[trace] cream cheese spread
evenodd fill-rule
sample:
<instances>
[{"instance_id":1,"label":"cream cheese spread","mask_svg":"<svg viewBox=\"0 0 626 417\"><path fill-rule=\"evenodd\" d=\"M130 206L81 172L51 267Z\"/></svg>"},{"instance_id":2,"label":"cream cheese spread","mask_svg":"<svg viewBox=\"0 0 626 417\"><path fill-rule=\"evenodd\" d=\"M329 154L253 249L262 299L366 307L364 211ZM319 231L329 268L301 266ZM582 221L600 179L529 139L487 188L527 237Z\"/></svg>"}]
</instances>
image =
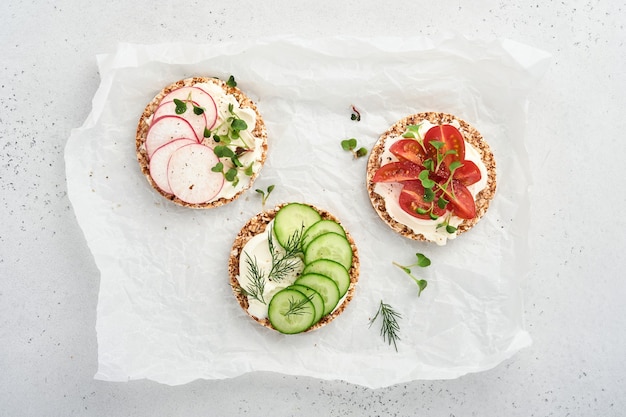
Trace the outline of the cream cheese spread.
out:
<instances>
[{"instance_id":1,"label":"cream cheese spread","mask_svg":"<svg viewBox=\"0 0 626 417\"><path fill-rule=\"evenodd\" d=\"M272 234L272 239L276 253L281 255L286 251L279 245L276 237L273 233L273 221L267 225L265 232L259 234L254 236L245 244L240 255L239 262L239 269L240 273L237 279L242 289L248 293L252 292L248 289L255 286L253 279L253 275L250 270L250 262L254 262L264 278L262 297L254 297L248 296L249 305L248 310L249 314L260 319L267 318L269 302L274 294L292 284L298 277L304 268L304 264L300 258L294 258L298 264L285 278L278 282L268 278L272 265L273 258L269 246L269 242L270 234ZM262 298L262 302L257 298Z\"/></svg>"},{"instance_id":2,"label":"cream cheese spread","mask_svg":"<svg viewBox=\"0 0 626 417\"><path fill-rule=\"evenodd\" d=\"M252 108L240 107L238 102L234 96L226 93L221 86L211 83L201 83L194 85L211 95L216 105L218 118L215 126L219 126L223 121L230 117L229 106L233 105L233 113L238 117L245 121L248 127L245 131L240 131L240 138L232 143L244 147L247 145L251 150L245 153L238 158L245 168L252 164L252 172L256 173L260 170L263 151L263 139L253 136L251 132L254 130L256 123L256 113ZM240 181L235 185L229 181L225 181L224 185L220 191L211 201L221 198L231 198L247 187L249 183L244 175L240 174ZM225 134L228 128L226 125L217 130L217 134ZM227 168L231 163L229 158L220 158ZM209 138L204 141L209 146L214 146L214 141Z\"/></svg>"}]
</instances>

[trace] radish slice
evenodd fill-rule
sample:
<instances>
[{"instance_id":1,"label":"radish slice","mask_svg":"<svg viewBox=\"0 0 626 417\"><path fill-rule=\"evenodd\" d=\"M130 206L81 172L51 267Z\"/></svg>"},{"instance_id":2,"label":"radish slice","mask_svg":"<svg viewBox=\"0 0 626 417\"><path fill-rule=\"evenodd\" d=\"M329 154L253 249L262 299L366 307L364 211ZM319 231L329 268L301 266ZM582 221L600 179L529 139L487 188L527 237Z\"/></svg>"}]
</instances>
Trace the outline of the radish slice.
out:
<instances>
[{"instance_id":1,"label":"radish slice","mask_svg":"<svg viewBox=\"0 0 626 417\"><path fill-rule=\"evenodd\" d=\"M161 102L163 103L177 99L184 101L190 100L196 103L200 107L204 109L204 113L206 118L207 128L212 130L217 120L217 107L213 98L210 94L200 88L192 86L185 86L172 91L163 98Z\"/></svg>"},{"instance_id":2,"label":"radish slice","mask_svg":"<svg viewBox=\"0 0 626 417\"><path fill-rule=\"evenodd\" d=\"M214 172L210 170L219 162L219 158L214 153L213 149L201 144L190 144L181 147L174 151L169 159L168 170L168 179L170 187L174 195L186 202L192 204L197 204L207 202L216 196L223 187L224 177L221 172Z\"/></svg>"},{"instance_id":3,"label":"radish slice","mask_svg":"<svg viewBox=\"0 0 626 417\"><path fill-rule=\"evenodd\" d=\"M195 113L192 105L188 104L185 112L181 114L176 113L177 104L173 101L168 101L166 102L162 102L155 111L153 117L155 120L164 116L179 116L187 120L192 127L199 141L201 141L204 136L205 129L207 125L205 112L199 115ZM193 102L196 107L199 103Z\"/></svg>"},{"instance_id":4,"label":"radish slice","mask_svg":"<svg viewBox=\"0 0 626 417\"><path fill-rule=\"evenodd\" d=\"M169 142L175 139L182 138L194 138L198 143L199 141L194 130L187 120L178 116L164 116L158 119L154 119L147 133L145 144L148 157L151 158L156 149Z\"/></svg>"},{"instance_id":5,"label":"radish slice","mask_svg":"<svg viewBox=\"0 0 626 417\"><path fill-rule=\"evenodd\" d=\"M179 148L186 145L197 143L194 139L182 138L173 140L159 147L153 154L149 164L150 175L158 187L166 193L174 194L173 193L169 185L168 176L168 166L170 158L173 152Z\"/></svg>"}]
</instances>

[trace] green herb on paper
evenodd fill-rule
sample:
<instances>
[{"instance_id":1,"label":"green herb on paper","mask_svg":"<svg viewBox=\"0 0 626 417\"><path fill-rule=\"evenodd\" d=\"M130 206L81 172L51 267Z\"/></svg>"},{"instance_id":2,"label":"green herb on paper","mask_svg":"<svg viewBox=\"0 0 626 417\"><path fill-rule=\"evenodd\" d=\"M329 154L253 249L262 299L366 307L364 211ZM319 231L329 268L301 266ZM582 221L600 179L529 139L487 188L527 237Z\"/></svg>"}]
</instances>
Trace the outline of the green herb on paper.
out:
<instances>
[{"instance_id":1,"label":"green herb on paper","mask_svg":"<svg viewBox=\"0 0 626 417\"><path fill-rule=\"evenodd\" d=\"M355 138L346 139L341 141L341 145L343 150L352 152L355 159L361 157L366 156L368 151L365 147L361 147L357 149L358 143Z\"/></svg>"},{"instance_id":2,"label":"green herb on paper","mask_svg":"<svg viewBox=\"0 0 626 417\"><path fill-rule=\"evenodd\" d=\"M261 189L256 189L255 191L260 194L261 194L262 200L262 205L265 206L266 202L269 197L269 196L274 189L275 187L275 185L272 185L268 186L268 187L266 191L265 191Z\"/></svg>"},{"instance_id":3,"label":"green herb on paper","mask_svg":"<svg viewBox=\"0 0 626 417\"><path fill-rule=\"evenodd\" d=\"M376 314L370 321L370 328L374 321L380 316L382 320L380 334L383 338L383 340L387 341L390 346L392 343L397 353L397 341L400 340L399 333L400 329L398 321L402 316L394 310L390 305L385 303L381 300Z\"/></svg>"},{"instance_id":4,"label":"green herb on paper","mask_svg":"<svg viewBox=\"0 0 626 417\"><path fill-rule=\"evenodd\" d=\"M427 287L427 281L423 279L416 278L412 273L411 268L416 267L424 268L429 266L431 263L430 259L424 255L420 253L416 253L417 262L409 265L401 265L394 261L392 264L402 270L417 284L418 288L418 297L420 296L422 291Z\"/></svg>"}]
</instances>

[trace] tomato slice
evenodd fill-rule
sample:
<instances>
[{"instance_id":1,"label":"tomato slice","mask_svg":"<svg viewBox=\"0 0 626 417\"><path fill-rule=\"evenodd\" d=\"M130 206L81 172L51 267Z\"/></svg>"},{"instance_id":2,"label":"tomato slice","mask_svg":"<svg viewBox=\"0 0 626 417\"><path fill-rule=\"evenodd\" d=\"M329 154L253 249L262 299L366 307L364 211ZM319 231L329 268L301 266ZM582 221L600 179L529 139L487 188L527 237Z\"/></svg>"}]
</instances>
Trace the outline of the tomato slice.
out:
<instances>
[{"instance_id":1,"label":"tomato slice","mask_svg":"<svg viewBox=\"0 0 626 417\"><path fill-rule=\"evenodd\" d=\"M461 161L465 160L465 145L463 135L458 129L451 125L445 125L433 126L426 133L424 137L424 142L426 145L427 151L431 157L436 158L437 152L444 154L450 151L454 151L454 153L449 154L444 158L443 162L447 167L454 161ZM443 142L443 145L438 151L432 144L433 141Z\"/></svg>"},{"instance_id":2,"label":"tomato slice","mask_svg":"<svg viewBox=\"0 0 626 417\"><path fill-rule=\"evenodd\" d=\"M401 182L409 180L417 180L422 169L422 167L410 161L399 161L386 164L382 166L377 170L372 179L373 182Z\"/></svg>"},{"instance_id":3,"label":"tomato slice","mask_svg":"<svg viewBox=\"0 0 626 417\"><path fill-rule=\"evenodd\" d=\"M456 180L452 180L451 184L454 195L455 198L450 199L449 207L451 207L453 214L463 219L473 219L476 215L476 209L474 200L470 192L463 184Z\"/></svg>"},{"instance_id":4,"label":"tomato slice","mask_svg":"<svg viewBox=\"0 0 626 417\"><path fill-rule=\"evenodd\" d=\"M410 161L419 165L422 165L427 156L425 151L421 144L417 141L413 139L402 139L393 143L389 149L390 152L394 155L400 160L405 160Z\"/></svg>"},{"instance_id":5,"label":"tomato slice","mask_svg":"<svg viewBox=\"0 0 626 417\"><path fill-rule=\"evenodd\" d=\"M463 165L455 170L453 178L457 180L462 184L466 186L471 185L476 183L480 180L482 176L480 170L477 165L473 162L469 160L464 160L462 163Z\"/></svg>"},{"instance_id":6,"label":"tomato slice","mask_svg":"<svg viewBox=\"0 0 626 417\"><path fill-rule=\"evenodd\" d=\"M430 211L437 216L442 216L447 211L438 207L436 202L439 197L437 194L434 200L430 202L425 201L425 190L420 181L418 180L411 180L409 181L405 181L399 197L399 204L403 211L404 211L412 216L423 219L432 219L428 213ZM420 214L417 209L426 211L426 213Z\"/></svg>"}]
</instances>

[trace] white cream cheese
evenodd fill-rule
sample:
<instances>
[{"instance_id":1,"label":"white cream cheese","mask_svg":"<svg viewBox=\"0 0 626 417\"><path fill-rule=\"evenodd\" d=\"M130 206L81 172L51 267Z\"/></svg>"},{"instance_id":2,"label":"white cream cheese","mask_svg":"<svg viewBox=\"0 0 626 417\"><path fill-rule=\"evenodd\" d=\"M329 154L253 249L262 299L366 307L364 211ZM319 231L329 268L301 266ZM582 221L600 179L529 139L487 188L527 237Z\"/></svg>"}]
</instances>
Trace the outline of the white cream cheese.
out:
<instances>
[{"instance_id":1,"label":"white cream cheese","mask_svg":"<svg viewBox=\"0 0 626 417\"><path fill-rule=\"evenodd\" d=\"M436 220L424 219L417 218L405 212L399 205L399 197L402 187L401 183L376 183L374 187L374 192L384 198L387 212L394 220L408 227L414 232L418 234L422 234L425 238L440 245L445 245L448 239L453 239L458 235L455 233L448 233L444 227L437 227L447 217L449 213L445 214ZM481 173L481 178L478 182L467 187L470 192L475 199L478 193L484 189L487 185L487 179L488 173L479 153L472 145L465 141L465 159L474 162L478 167ZM387 138L385 145L384 151L381 156L381 165L399 160L388 150L392 144L397 141L404 138L401 136ZM435 125L427 121L423 121L420 125L418 134L423 137L427 131ZM464 220L451 214L449 221L450 226L458 227ZM457 119L449 123L458 129L460 126Z\"/></svg>"},{"instance_id":2,"label":"white cream cheese","mask_svg":"<svg viewBox=\"0 0 626 417\"><path fill-rule=\"evenodd\" d=\"M221 86L211 83L201 83L195 85L203 90L212 96L217 108L217 120L214 128L218 126L231 115L229 111L229 106L232 105L234 114L246 122L248 129L240 132L240 138L232 143L244 147L248 147L252 149L239 157L240 162L246 167L252 163L252 170L255 174L259 171L262 165L260 161L263 153L263 138L253 137L252 132L256 125L256 114L253 109L240 107L238 102L234 96L226 93ZM234 186L230 181L225 181L224 185L218 194L211 201L221 198L232 198L239 192L248 186L249 183L245 174L239 173L240 181ZM220 158L225 166L226 171L232 164L229 158ZM216 132L219 134L225 134L228 128L225 124ZM205 142L213 142L213 139L206 139ZM216 143L208 143L210 147Z\"/></svg>"},{"instance_id":3,"label":"white cream cheese","mask_svg":"<svg viewBox=\"0 0 626 417\"><path fill-rule=\"evenodd\" d=\"M244 246L240 255L239 262L239 276L237 277L239 284L246 292L250 292L248 289L253 283L250 267L248 260L255 262L265 278L263 297L264 303L252 297L248 296L249 305L248 312L252 315L258 318L266 318L268 314L268 309L269 303L274 294L292 284L299 276L304 268L304 264L300 258L297 259L298 265L291 273L279 282L267 278L272 267L272 256L269 247L269 234L272 233L275 252L284 254L284 250L279 244L273 232L273 221L266 226L266 231L251 238Z\"/></svg>"}]
</instances>

